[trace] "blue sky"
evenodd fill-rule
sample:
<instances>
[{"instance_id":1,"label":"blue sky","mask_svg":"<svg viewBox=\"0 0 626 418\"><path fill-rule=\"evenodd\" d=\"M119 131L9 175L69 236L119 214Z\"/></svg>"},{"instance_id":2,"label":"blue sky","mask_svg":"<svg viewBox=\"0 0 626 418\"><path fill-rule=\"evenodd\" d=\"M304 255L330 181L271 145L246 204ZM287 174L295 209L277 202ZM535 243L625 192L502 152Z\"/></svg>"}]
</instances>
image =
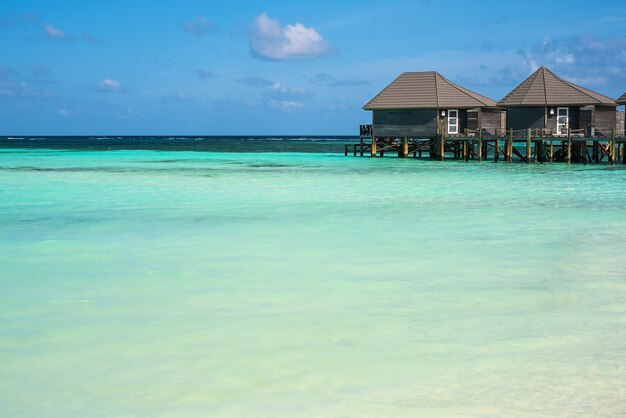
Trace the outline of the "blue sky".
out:
<instances>
[{"instance_id":1,"label":"blue sky","mask_svg":"<svg viewBox=\"0 0 626 418\"><path fill-rule=\"evenodd\" d=\"M343 1L174 1L63 1L3 0L0 4L0 135L122 134L188 135L356 134L359 123L366 123L372 117L360 107L403 71L437 70L453 81L498 100L540 65L545 65L563 77L615 98L626 90L626 6L620 2L586 1L550 2L544 1Z\"/></svg>"}]
</instances>

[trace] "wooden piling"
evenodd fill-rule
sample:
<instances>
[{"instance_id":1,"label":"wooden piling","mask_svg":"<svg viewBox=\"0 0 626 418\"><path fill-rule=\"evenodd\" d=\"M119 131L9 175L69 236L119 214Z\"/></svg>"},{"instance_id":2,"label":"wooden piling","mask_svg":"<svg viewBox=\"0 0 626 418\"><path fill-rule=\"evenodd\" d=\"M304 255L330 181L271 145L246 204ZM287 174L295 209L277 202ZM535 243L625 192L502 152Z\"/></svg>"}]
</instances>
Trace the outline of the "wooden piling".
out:
<instances>
[{"instance_id":1,"label":"wooden piling","mask_svg":"<svg viewBox=\"0 0 626 418\"><path fill-rule=\"evenodd\" d=\"M509 142L509 138L505 129L504 144L504 148L503 152L504 156L504 161L507 162L508 162L508 154Z\"/></svg>"},{"instance_id":2,"label":"wooden piling","mask_svg":"<svg viewBox=\"0 0 626 418\"><path fill-rule=\"evenodd\" d=\"M478 155L478 160L479 162L482 161L483 144L482 141L482 129L479 129L478 144L478 151L477 149Z\"/></svg>"},{"instance_id":3,"label":"wooden piling","mask_svg":"<svg viewBox=\"0 0 626 418\"><path fill-rule=\"evenodd\" d=\"M615 153L616 137L616 129L612 127L611 136L611 137L609 145L609 152L610 164L614 166L616 159Z\"/></svg>"},{"instance_id":4,"label":"wooden piling","mask_svg":"<svg viewBox=\"0 0 626 418\"><path fill-rule=\"evenodd\" d=\"M360 139L360 156L363 157L364 153L364 143L363 136L361 136Z\"/></svg>"},{"instance_id":5,"label":"wooden piling","mask_svg":"<svg viewBox=\"0 0 626 418\"><path fill-rule=\"evenodd\" d=\"M551 164L553 161L554 156L554 152L553 139L550 139L550 143L549 160Z\"/></svg>"},{"instance_id":6,"label":"wooden piling","mask_svg":"<svg viewBox=\"0 0 626 418\"><path fill-rule=\"evenodd\" d=\"M444 126L442 121L441 129L440 146L438 151L439 153L439 158L442 162L443 161L445 157L445 131Z\"/></svg>"},{"instance_id":7,"label":"wooden piling","mask_svg":"<svg viewBox=\"0 0 626 418\"><path fill-rule=\"evenodd\" d=\"M462 148L463 146L463 151L460 153L463 154L463 161L467 161L467 141L463 141L461 144Z\"/></svg>"},{"instance_id":8,"label":"wooden piling","mask_svg":"<svg viewBox=\"0 0 626 418\"><path fill-rule=\"evenodd\" d=\"M567 164L571 164L572 149L571 130L572 129L568 128L568 134L566 149L566 160Z\"/></svg>"},{"instance_id":9,"label":"wooden piling","mask_svg":"<svg viewBox=\"0 0 626 418\"><path fill-rule=\"evenodd\" d=\"M496 135L494 143L494 162L498 162L499 160L499 153L500 155L499 148L499 139ZM506 160L506 157L505 158Z\"/></svg>"},{"instance_id":10,"label":"wooden piling","mask_svg":"<svg viewBox=\"0 0 626 418\"><path fill-rule=\"evenodd\" d=\"M530 163L531 151L531 140L532 132L530 128L528 128L527 131L526 150L526 158L525 156L526 163Z\"/></svg>"},{"instance_id":11,"label":"wooden piling","mask_svg":"<svg viewBox=\"0 0 626 418\"><path fill-rule=\"evenodd\" d=\"M370 157L376 157L377 155L377 145L376 140L374 136L372 136L371 147Z\"/></svg>"},{"instance_id":12,"label":"wooden piling","mask_svg":"<svg viewBox=\"0 0 626 418\"><path fill-rule=\"evenodd\" d=\"M402 158L404 158L408 157L409 152L408 151L408 139L405 135L402 140L400 151L399 153Z\"/></svg>"}]
</instances>

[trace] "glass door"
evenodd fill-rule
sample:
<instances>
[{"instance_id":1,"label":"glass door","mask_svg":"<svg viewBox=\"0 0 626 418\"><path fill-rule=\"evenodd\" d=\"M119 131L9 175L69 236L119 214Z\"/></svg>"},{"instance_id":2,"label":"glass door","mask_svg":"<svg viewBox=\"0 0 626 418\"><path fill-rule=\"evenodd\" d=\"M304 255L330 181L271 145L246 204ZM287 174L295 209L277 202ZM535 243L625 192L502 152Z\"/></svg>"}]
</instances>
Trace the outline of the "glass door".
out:
<instances>
[{"instance_id":1,"label":"glass door","mask_svg":"<svg viewBox=\"0 0 626 418\"><path fill-rule=\"evenodd\" d=\"M559 107L557 110L557 135L563 135L567 133L569 126L569 109L566 107Z\"/></svg>"},{"instance_id":2,"label":"glass door","mask_svg":"<svg viewBox=\"0 0 626 418\"><path fill-rule=\"evenodd\" d=\"M459 130L458 121L458 110L449 110L448 113L448 134L458 134L458 128Z\"/></svg>"}]
</instances>

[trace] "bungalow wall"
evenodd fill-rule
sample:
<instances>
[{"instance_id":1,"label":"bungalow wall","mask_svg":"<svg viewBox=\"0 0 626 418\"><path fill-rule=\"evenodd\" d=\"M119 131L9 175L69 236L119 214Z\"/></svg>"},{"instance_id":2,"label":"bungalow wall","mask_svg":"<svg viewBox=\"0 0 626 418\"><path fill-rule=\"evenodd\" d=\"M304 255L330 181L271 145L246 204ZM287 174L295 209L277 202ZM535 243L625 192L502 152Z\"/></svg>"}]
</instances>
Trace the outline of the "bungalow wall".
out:
<instances>
[{"instance_id":1,"label":"bungalow wall","mask_svg":"<svg viewBox=\"0 0 626 418\"><path fill-rule=\"evenodd\" d=\"M595 114L595 106L591 105L580 108L580 121L579 119L580 128L588 129L589 127L594 126Z\"/></svg>"},{"instance_id":2,"label":"bungalow wall","mask_svg":"<svg viewBox=\"0 0 626 418\"><path fill-rule=\"evenodd\" d=\"M507 110L507 129L520 130L531 128L532 129L540 129L545 127L545 121L546 107L532 107L528 106L526 107L509 107Z\"/></svg>"},{"instance_id":3,"label":"bungalow wall","mask_svg":"<svg viewBox=\"0 0 626 418\"><path fill-rule=\"evenodd\" d=\"M378 137L401 137L428 138L436 136L437 126L438 121L436 109L403 109L399 110L373 110L373 124L374 134Z\"/></svg>"},{"instance_id":4,"label":"bungalow wall","mask_svg":"<svg viewBox=\"0 0 626 418\"><path fill-rule=\"evenodd\" d=\"M483 109L477 108L468 110L467 123L467 128L470 130L475 130L481 127L491 134L495 134L496 129L502 133L506 128L506 113L500 109Z\"/></svg>"},{"instance_id":5,"label":"bungalow wall","mask_svg":"<svg viewBox=\"0 0 626 418\"><path fill-rule=\"evenodd\" d=\"M558 108L567 106L558 106L542 107L529 106L527 107L509 107L507 110L507 129L521 130L530 128L533 129L538 129L547 128L556 133ZM601 130L605 130L611 123L611 113L609 108L589 106L585 107L569 106L569 127L574 130L587 128L592 125L596 127L596 131ZM554 109L554 114L550 115L550 109ZM613 118L613 127L615 122Z\"/></svg>"},{"instance_id":6,"label":"bungalow wall","mask_svg":"<svg viewBox=\"0 0 626 418\"><path fill-rule=\"evenodd\" d=\"M603 106L597 106L595 109L595 122L594 124L596 132L596 135L610 136L617 123L617 114L615 107Z\"/></svg>"},{"instance_id":7,"label":"bungalow wall","mask_svg":"<svg viewBox=\"0 0 626 418\"><path fill-rule=\"evenodd\" d=\"M449 109L400 109L396 110L373 110L373 125L375 137L396 137L431 138L437 136L437 128L442 121L446 134L448 129L448 119ZM498 129L502 130L505 121L502 109L478 109L453 109L458 111L458 133L462 134L466 129L476 129L481 126L492 134ZM441 116L441 111L445 111L445 116Z\"/></svg>"},{"instance_id":8,"label":"bungalow wall","mask_svg":"<svg viewBox=\"0 0 626 418\"><path fill-rule=\"evenodd\" d=\"M611 135L612 129L616 127L618 123L617 111L615 107L607 106L595 106L591 105L580 108L580 118L579 127L582 129L587 129L593 126L595 129L595 134L599 136L604 136L608 137Z\"/></svg>"},{"instance_id":9,"label":"bungalow wall","mask_svg":"<svg viewBox=\"0 0 626 418\"><path fill-rule=\"evenodd\" d=\"M617 111L616 114L616 121L618 136L622 137L626 135L626 121L625 112L623 111Z\"/></svg>"}]
</instances>

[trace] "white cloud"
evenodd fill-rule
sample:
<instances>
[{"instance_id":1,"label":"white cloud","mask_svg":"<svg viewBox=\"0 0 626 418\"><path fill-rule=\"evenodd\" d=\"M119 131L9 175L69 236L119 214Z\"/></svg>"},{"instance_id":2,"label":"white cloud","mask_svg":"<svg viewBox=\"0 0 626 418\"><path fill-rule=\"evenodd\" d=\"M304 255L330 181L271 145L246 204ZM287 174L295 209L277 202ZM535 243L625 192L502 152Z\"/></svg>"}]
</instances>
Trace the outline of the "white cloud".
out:
<instances>
[{"instance_id":1,"label":"white cloud","mask_svg":"<svg viewBox=\"0 0 626 418\"><path fill-rule=\"evenodd\" d=\"M287 112L296 110L301 108L305 105L301 102L290 100L270 100L269 104L273 107Z\"/></svg>"},{"instance_id":2,"label":"white cloud","mask_svg":"<svg viewBox=\"0 0 626 418\"><path fill-rule=\"evenodd\" d=\"M69 35L68 35L62 30L48 23L44 26L44 30L47 38L55 40L72 40L75 38Z\"/></svg>"},{"instance_id":3,"label":"white cloud","mask_svg":"<svg viewBox=\"0 0 626 418\"><path fill-rule=\"evenodd\" d=\"M301 87L297 87L292 89L287 87L285 83L279 82L274 82L271 87L273 91L280 93L285 93L297 95L304 95L305 93L304 89Z\"/></svg>"},{"instance_id":4,"label":"white cloud","mask_svg":"<svg viewBox=\"0 0 626 418\"><path fill-rule=\"evenodd\" d=\"M335 50L313 27L308 28L300 23L297 23L283 27L278 20L270 18L266 13L262 13L254 21L250 35L250 48L254 55L261 58L272 60L280 60L314 58L320 57L329 54Z\"/></svg>"},{"instance_id":5,"label":"white cloud","mask_svg":"<svg viewBox=\"0 0 626 418\"><path fill-rule=\"evenodd\" d=\"M626 52L626 36L600 37L588 34L580 34L573 37L546 39L543 43L531 46L520 51L525 62L533 66L539 63L546 66L564 78L587 87L602 87L610 91L618 92L623 90L623 86L626 81Z\"/></svg>"},{"instance_id":6,"label":"white cloud","mask_svg":"<svg viewBox=\"0 0 626 418\"><path fill-rule=\"evenodd\" d=\"M97 86L97 91L110 93L111 92L118 92L122 90L122 86L120 82L116 80L110 79L103 79Z\"/></svg>"},{"instance_id":7,"label":"white cloud","mask_svg":"<svg viewBox=\"0 0 626 418\"><path fill-rule=\"evenodd\" d=\"M566 54L562 56L557 56L555 59L556 64L572 64L575 62L575 58L574 54Z\"/></svg>"}]
</instances>

